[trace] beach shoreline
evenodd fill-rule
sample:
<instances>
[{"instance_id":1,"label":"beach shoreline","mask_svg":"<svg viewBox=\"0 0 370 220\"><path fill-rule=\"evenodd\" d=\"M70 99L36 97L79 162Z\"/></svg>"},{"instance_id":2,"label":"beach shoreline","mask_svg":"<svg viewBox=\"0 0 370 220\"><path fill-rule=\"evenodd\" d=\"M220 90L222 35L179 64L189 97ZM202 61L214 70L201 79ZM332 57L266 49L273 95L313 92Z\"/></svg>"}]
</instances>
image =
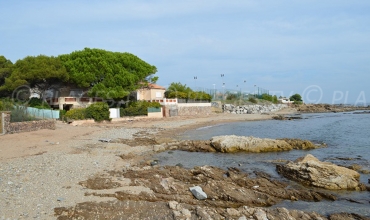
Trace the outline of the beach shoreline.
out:
<instances>
[{"instance_id":1,"label":"beach shoreline","mask_svg":"<svg viewBox=\"0 0 370 220\"><path fill-rule=\"evenodd\" d=\"M117 199L112 196L92 196L96 195L115 195L115 191L129 192L133 195L138 195L143 192L151 193L150 189L145 187L132 185L128 178L116 177L112 173L126 171L141 171L151 164L150 158L157 152L152 145L176 141L178 136L188 130L220 124L245 121L270 120L277 115L297 114L296 109L289 108L269 114L244 115L216 113L204 116L193 116L153 119L142 118L100 123L81 122L77 125L66 124L58 121L56 130L45 130L0 136L0 192L0 198L6 198L0 201L0 218L37 219L54 219L57 211L59 217L71 210L59 207L73 207L79 204L89 204L93 206L100 202L116 204ZM117 183L121 187L110 189L94 189L86 186L86 181L91 179L97 182L105 180L104 185L108 179L108 183ZM154 204L163 204L159 201Z\"/></svg>"}]
</instances>

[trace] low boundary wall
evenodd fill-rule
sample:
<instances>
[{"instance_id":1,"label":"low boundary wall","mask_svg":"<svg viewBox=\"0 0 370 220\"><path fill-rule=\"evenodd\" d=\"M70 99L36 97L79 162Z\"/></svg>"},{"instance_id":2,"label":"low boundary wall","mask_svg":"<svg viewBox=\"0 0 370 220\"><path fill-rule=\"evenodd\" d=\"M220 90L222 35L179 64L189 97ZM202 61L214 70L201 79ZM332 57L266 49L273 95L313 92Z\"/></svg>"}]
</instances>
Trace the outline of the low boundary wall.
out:
<instances>
[{"instance_id":1,"label":"low boundary wall","mask_svg":"<svg viewBox=\"0 0 370 220\"><path fill-rule=\"evenodd\" d=\"M22 122L10 122L11 113L9 112L3 112L2 114L1 112L2 121L1 119L2 125L1 123L2 129L2 134L8 134L26 132L34 131L42 129L50 129L55 130L56 128L56 120L53 119L49 120L28 121Z\"/></svg>"},{"instance_id":2,"label":"low boundary wall","mask_svg":"<svg viewBox=\"0 0 370 220\"><path fill-rule=\"evenodd\" d=\"M181 116L200 115L209 115L211 112L211 103L180 103L177 105L178 111L178 115Z\"/></svg>"}]
</instances>

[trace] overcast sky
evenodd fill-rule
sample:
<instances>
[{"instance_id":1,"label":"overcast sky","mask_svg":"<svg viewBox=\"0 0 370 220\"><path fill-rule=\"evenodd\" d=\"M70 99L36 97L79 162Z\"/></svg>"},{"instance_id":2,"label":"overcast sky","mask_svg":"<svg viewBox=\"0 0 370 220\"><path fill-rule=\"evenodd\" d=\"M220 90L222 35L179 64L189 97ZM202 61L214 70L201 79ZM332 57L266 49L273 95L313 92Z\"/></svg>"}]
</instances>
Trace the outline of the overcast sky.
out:
<instances>
[{"instance_id":1,"label":"overcast sky","mask_svg":"<svg viewBox=\"0 0 370 220\"><path fill-rule=\"evenodd\" d=\"M172 82L180 82L191 87L202 87L221 90L223 82L226 89L235 89L253 93L255 88L261 87L279 96L289 96L295 93L301 94L305 102L345 103L370 104L370 1L364 0L231 0L226 1L212 0L177 1L107 0L102 1L92 0L14 0L10 1L0 0L0 43L0 54L14 62L27 56L67 54L87 47L134 54L157 68L158 84L166 87Z\"/></svg>"}]
</instances>

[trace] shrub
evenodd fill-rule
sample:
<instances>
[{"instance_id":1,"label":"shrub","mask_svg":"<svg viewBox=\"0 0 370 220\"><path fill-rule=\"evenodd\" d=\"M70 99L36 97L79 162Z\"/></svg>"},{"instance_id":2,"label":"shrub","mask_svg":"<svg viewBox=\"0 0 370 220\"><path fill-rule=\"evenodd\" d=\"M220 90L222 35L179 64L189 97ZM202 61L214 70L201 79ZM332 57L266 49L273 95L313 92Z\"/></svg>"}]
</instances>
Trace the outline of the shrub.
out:
<instances>
[{"instance_id":1,"label":"shrub","mask_svg":"<svg viewBox=\"0 0 370 220\"><path fill-rule=\"evenodd\" d=\"M62 121L66 121L66 116L65 116L67 111L65 110L60 110L59 117L60 120Z\"/></svg>"},{"instance_id":2,"label":"shrub","mask_svg":"<svg viewBox=\"0 0 370 220\"><path fill-rule=\"evenodd\" d=\"M50 108L49 104L41 99L33 97L29 100L28 105L30 107L32 107L40 109L50 109Z\"/></svg>"},{"instance_id":3,"label":"shrub","mask_svg":"<svg viewBox=\"0 0 370 220\"><path fill-rule=\"evenodd\" d=\"M195 100L204 100L211 101L212 97L210 94L203 92L193 92L193 94L191 95L193 95Z\"/></svg>"},{"instance_id":4,"label":"shrub","mask_svg":"<svg viewBox=\"0 0 370 220\"><path fill-rule=\"evenodd\" d=\"M135 107L121 108L120 111L120 117L129 116L134 116L147 115L147 109L140 106L139 107Z\"/></svg>"},{"instance_id":5,"label":"shrub","mask_svg":"<svg viewBox=\"0 0 370 220\"><path fill-rule=\"evenodd\" d=\"M249 97L248 101L252 103L256 103L255 104L258 102L256 98L252 97Z\"/></svg>"},{"instance_id":6,"label":"shrub","mask_svg":"<svg viewBox=\"0 0 370 220\"><path fill-rule=\"evenodd\" d=\"M231 94L227 95L226 99L229 100L233 100L237 99L237 96L234 94Z\"/></svg>"},{"instance_id":7,"label":"shrub","mask_svg":"<svg viewBox=\"0 0 370 220\"><path fill-rule=\"evenodd\" d=\"M108 104L103 102L98 102L100 103L95 103L86 108L86 116L87 118L91 118L98 122L105 120L112 120L108 117L110 116L109 108Z\"/></svg>"},{"instance_id":8,"label":"shrub","mask_svg":"<svg viewBox=\"0 0 370 220\"><path fill-rule=\"evenodd\" d=\"M75 108L77 109L72 109L66 112L65 114L65 118L67 119L78 120L82 120L87 118L86 115L86 108Z\"/></svg>"},{"instance_id":9,"label":"shrub","mask_svg":"<svg viewBox=\"0 0 370 220\"><path fill-rule=\"evenodd\" d=\"M261 99L265 100L270 101L276 104L277 102L278 104L278 100L276 95L273 96L266 93L265 93L261 95Z\"/></svg>"},{"instance_id":10,"label":"shrub","mask_svg":"<svg viewBox=\"0 0 370 220\"><path fill-rule=\"evenodd\" d=\"M26 107L22 106L16 106L11 110L11 114L10 121L13 122L17 122L30 121L35 120L37 119L33 117L29 114L28 113Z\"/></svg>"},{"instance_id":11,"label":"shrub","mask_svg":"<svg viewBox=\"0 0 370 220\"><path fill-rule=\"evenodd\" d=\"M6 98L1 100L0 101L0 111L9 111L13 110L15 105L10 99Z\"/></svg>"},{"instance_id":12,"label":"shrub","mask_svg":"<svg viewBox=\"0 0 370 220\"><path fill-rule=\"evenodd\" d=\"M150 107L157 108L161 107L160 103L156 102L138 101L133 101L135 102L130 102L128 107L126 108L121 108L120 111L120 117L129 116L134 116L147 115L148 113L148 108Z\"/></svg>"},{"instance_id":13,"label":"shrub","mask_svg":"<svg viewBox=\"0 0 370 220\"><path fill-rule=\"evenodd\" d=\"M195 92L191 90L186 90L188 91L166 91L165 93L165 97L168 98L173 98L186 99L203 100L211 101L212 97L210 94L203 92L200 91L196 92Z\"/></svg>"}]
</instances>

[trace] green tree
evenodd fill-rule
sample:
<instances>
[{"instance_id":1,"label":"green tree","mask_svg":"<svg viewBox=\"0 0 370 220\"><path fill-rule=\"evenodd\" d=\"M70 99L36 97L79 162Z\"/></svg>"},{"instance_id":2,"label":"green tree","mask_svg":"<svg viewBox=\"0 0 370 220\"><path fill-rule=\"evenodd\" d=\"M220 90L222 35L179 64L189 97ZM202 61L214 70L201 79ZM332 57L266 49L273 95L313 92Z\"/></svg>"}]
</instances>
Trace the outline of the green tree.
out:
<instances>
[{"instance_id":1,"label":"green tree","mask_svg":"<svg viewBox=\"0 0 370 220\"><path fill-rule=\"evenodd\" d=\"M35 56L29 56L21 60L18 60L13 66L10 76L6 78L4 85L0 87L0 91L5 90L11 92L20 86L27 85L38 90L41 95L48 89L54 85L60 84L61 82L65 82L69 79L68 74L65 68L58 57L50 57L43 55Z\"/></svg>"},{"instance_id":2,"label":"green tree","mask_svg":"<svg viewBox=\"0 0 370 220\"><path fill-rule=\"evenodd\" d=\"M295 94L290 97L290 101L298 102L302 102L302 98L300 94Z\"/></svg>"},{"instance_id":3,"label":"green tree","mask_svg":"<svg viewBox=\"0 0 370 220\"><path fill-rule=\"evenodd\" d=\"M112 52L99 49L95 49L85 48L84 50L72 52L72 53L59 56L70 75L70 82L71 82L82 88L89 89L88 95L92 96L96 96L108 99L119 99L128 96L130 92L135 90L149 82L154 82L159 78L151 76L157 72L157 70L155 66L149 64L132 54L128 53Z\"/></svg>"},{"instance_id":4,"label":"green tree","mask_svg":"<svg viewBox=\"0 0 370 220\"><path fill-rule=\"evenodd\" d=\"M192 89L185 84L181 84L180 82L175 83L174 81L173 83L171 83L169 87L168 86L167 91L175 92L173 91L182 92L186 92L184 93L192 92Z\"/></svg>"},{"instance_id":5,"label":"green tree","mask_svg":"<svg viewBox=\"0 0 370 220\"><path fill-rule=\"evenodd\" d=\"M175 83L171 83L169 87L167 89L165 93L165 97L168 98L190 99L199 100L206 100L210 101L212 97L208 93L197 91L199 92L195 92L185 84L182 84L179 82Z\"/></svg>"},{"instance_id":6,"label":"green tree","mask_svg":"<svg viewBox=\"0 0 370 220\"><path fill-rule=\"evenodd\" d=\"M193 92L192 89L185 84L183 84L179 82L174 82L170 84L165 93L165 97L168 98L173 98L188 99L192 92Z\"/></svg>"},{"instance_id":7,"label":"green tree","mask_svg":"<svg viewBox=\"0 0 370 220\"><path fill-rule=\"evenodd\" d=\"M11 74L12 70L13 63L9 60L7 60L4 56L0 56L0 88L4 85L5 81L5 77L6 78ZM2 91L0 91L0 97L4 97L8 95L8 93L4 90Z\"/></svg>"}]
</instances>

